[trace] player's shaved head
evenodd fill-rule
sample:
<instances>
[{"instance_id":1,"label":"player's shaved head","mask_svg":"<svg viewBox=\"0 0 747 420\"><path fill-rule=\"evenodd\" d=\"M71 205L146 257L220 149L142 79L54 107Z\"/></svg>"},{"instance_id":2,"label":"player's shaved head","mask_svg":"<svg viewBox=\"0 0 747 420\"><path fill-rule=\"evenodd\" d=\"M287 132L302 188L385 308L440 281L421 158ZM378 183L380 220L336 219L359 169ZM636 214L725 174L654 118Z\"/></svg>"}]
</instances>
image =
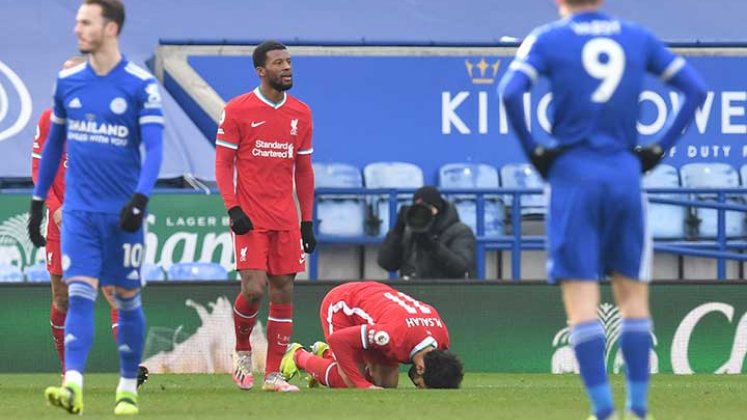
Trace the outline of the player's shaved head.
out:
<instances>
[{"instance_id":1,"label":"player's shaved head","mask_svg":"<svg viewBox=\"0 0 747 420\"><path fill-rule=\"evenodd\" d=\"M425 367L425 371L422 376L426 387L440 389L454 389L459 388L464 375L462 362L451 352L444 350L433 350L425 354L423 360Z\"/></svg>"},{"instance_id":2,"label":"player's shaved head","mask_svg":"<svg viewBox=\"0 0 747 420\"><path fill-rule=\"evenodd\" d=\"M286 46L279 42L275 41L265 41L257 46L253 53L253 61L257 75L260 77L264 93L267 94L268 90L274 90L280 96L283 92L291 88L293 84L292 77L292 69L291 58ZM280 100L278 95L275 100Z\"/></svg>"},{"instance_id":3,"label":"player's shaved head","mask_svg":"<svg viewBox=\"0 0 747 420\"><path fill-rule=\"evenodd\" d=\"M125 8L121 0L84 0L84 4L89 5L97 5L101 7L101 13L103 18L118 25L117 34L120 34L125 21Z\"/></svg>"},{"instance_id":4,"label":"player's shaved head","mask_svg":"<svg viewBox=\"0 0 747 420\"><path fill-rule=\"evenodd\" d=\"M266 63L267 59L267 55L270 51L279 50L286 50L287 48L285 45L277 41L272 40L268 40L263 42L256 47L253 52L253 63L255 68L264 67Z\"/></svg>"}]
</instances>

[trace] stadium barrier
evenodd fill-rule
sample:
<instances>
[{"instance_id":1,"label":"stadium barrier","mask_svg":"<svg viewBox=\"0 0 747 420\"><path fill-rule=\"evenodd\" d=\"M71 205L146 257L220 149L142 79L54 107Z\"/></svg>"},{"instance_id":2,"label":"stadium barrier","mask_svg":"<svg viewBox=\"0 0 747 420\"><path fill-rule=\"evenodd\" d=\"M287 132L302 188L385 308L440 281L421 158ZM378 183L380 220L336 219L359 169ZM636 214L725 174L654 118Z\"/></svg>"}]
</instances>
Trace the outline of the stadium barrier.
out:
<instances>
[{"instance_id":1,"label":"stadium barrier","mask_svg":"<svg viewBox=\"0 0 747 420\"><path fill-rule=\"evenodd\" d=\"M176 262L212 262L220 264L234 276L233 246L228 226L229 222L220 194L207 194L187 193L182 190L161 190L154 195L149 206L144 263L160 265L166 272ZM651 202L717 210L717 236L708 240L688 237L677 240L654 241L654 251L688 256L712 258L716 260L716 279L726 279L726 264L728 260L747 261L747 256L743 252L747 247L744 236L730 239L725 233L725 211L747 212L747 205L728 203L730 197L747 195L747 188L712 189L700 188L649 188ZM486 255L488 251L510 251L512 281L522 279L521 267L522 251L541 250L545 248L545 237L522 235L521 229L512 229L508 235L485 236L485 210L486 196L501 195L509 205L507 225L522 226L521 200L516 198L543 193L541 189L522 189L501 188L497 189L440 189L446 195L469 195L475 197L477 218L476 225L477 248L476 253L477 278L486 279ZM26 227L28 203L28 191L11 191L5 190L0 201L0 262L16 266L22 271L28 267L44 260L44 249L34 249L27 236ZM396 219L398 196L411 196L415 189L317 188L316 196L366 197L385 196L388 201L388 220L391 225ZM315 226L320 247L309 259L309 279L318 280L319 255L324 252L324 245L374 245L383 241L383 236L340 236L320 235L318 222ZM715 195L714 201L678 200L656 197L676 194L681 195L710 194ZM394 279L397 273L389 273L389 279ZM313 210L317 215L318 199ZM388 227L380 226L385 232Z\"/></svg>"},{"instance_id":2,"label":"stadium barrier","mask_svg":"<svg viewBox=\"0 0 747 420\"><path fill-rule=\"evenodd\" d=\"M728 197L747 195L747 188L681 188L647 188L650 203L668 204L695 208L717 209L717 236L711 240L699 240L689 237L676 241L654 241L654 251L688 256L714 258L717 262L717 278L723 281L726 277L726 264L727 260L747 261L747 255L742 253L747 247L744 237L738 238L728 238L726 234L725 211L747 212L747 206L743 204L729 204ZM476 253L477 279L485 279L486 265L486 252L490 250L511 251L511 279L518 282L521 278L521 252L528 250L545 250L545 236L524 236L519 228L513 228L510 234L499 236L485 236L485 210L486 196L502 195L508 203L510 226L520 227L522 222L522 197L544 193L542 189L520 188L476 189L451 189L441 188L442 195L462 195L475 196L477 220L476 227L476 236L477 242ZM398 197L403 195L412 196L415 189L328 188L327 188L317 188L315 196L386 196L388 200L388 216L389 226L381 228L388 230L396 221ZM352 244L363 245L380 243L384 237L376 236L366 236L350 237L318 235L318 223L315 227L319 244ZM672 194L685 195L712 194L716 196L713 201L689 200L676 200L657 196ZM319 254L318 252L310 256L310 278L316 280ZM389 279L395 278L395 273L389 273Z\"/></svg>"},{"instance_id":3,"label":"stadium barrier","mask_svg":"<svg viewBox=\"0 0 747 420\"><path fill-rule=\"evenodd\" d=\"M568 373L578 371L568 342L569 334L557 288L539 283L521 283L424 281L393 283L398 289L435 306L449 326L453 351L461 356L468 372L538 372ZM651 289L652 309L655 328L653 335L652 371L681 373L746 373L747 346L747 287L737 283L654 283ZM155 372L227 372L230 368L230 353L233 348L232 303L238 289L237 283L221 282L157 284L146 287L142 298L148 322L145 356L146 365ZM59 368L49 328L48 314L50 301L49 287L37 284L0 284L0 308L4 309L0 332L3 341L0 372L56 372ZM319 305L326 292L337 283L328 282L297 282L295 294L293 340L308 344L322 338L319 316ZM89 371L115 372L119 363L109 324L109 309L104 300L99 299L96 309L96 340L89 359ZM620 314L612 302L610 288L605 284L599 314L608 335L606 356L609 372L620 372L619 334ZM266 302L260 310L260 319L263 323L267 313Z\"/></svg>"}]
</instances>

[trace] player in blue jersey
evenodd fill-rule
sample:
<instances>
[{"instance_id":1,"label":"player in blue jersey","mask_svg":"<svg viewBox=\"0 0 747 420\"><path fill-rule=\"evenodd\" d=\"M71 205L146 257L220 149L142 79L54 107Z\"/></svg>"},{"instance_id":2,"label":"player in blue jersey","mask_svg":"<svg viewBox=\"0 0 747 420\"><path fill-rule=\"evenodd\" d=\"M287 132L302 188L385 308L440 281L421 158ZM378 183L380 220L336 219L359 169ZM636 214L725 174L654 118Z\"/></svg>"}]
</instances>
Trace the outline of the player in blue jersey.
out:
<instances>
[{"instance_id":1,"label":"player in blue jersey","mask_svg":"<svg viewBox=\"0 0 747 420\"><path fill-rule=\"evenodd\" d=\"M648 285L651 275L652 242L646 226L640 174L654 167L693 119L696 110L705 98L704 84L694 70L641 26L607 16L599 11L603 0L557 0L562 20L537 28L525 39L499 88L511 123L527 156L549 183L551 189L548 221L548 274L550 282L559 282L571 331L571 340L594 414L591 419L617 419L605 367L605 332L597 317L600 294L598 280L611 275L614 295L623 317L620 344L626 365L627 383L626 419L648 419L649 358L652 326L649 308ZM661 138L654 144L644 147L638 145L636 124L639 113L638 101L645 73L650 73L682 92L685 97L682 107ZM535 141L526 127L522 96L540 75L549 79L554 105L552 136L556 144L545 148Z\"/></svg>"},{"instance_id":2,"label":"player in blue jersey","mask_svg":"<svg viewBox=\"0 0 747 420\"><path fill-rule=\"evenodd\" d=\"M160 96L156 80L144 70L130 62L120 53L118 39L125 17L124 7L120 0L85 0L78 10L75 27L79 50L88 56L88 62L59 73L55 90L50 133L41 159L39 175L31 205L28 234L36 246L45 244L40 232L44 199L56 173L66 140L69 160L66 178L67 189L62 229L63 276L68 285L69 305L65 328L65 373L62 387L48 387L44 393L49 403L76 414L83 411L83 374L94 333L94 307L98 286L115 286L115 299L119 313L118 349L120 358L120 378L115 397L114 414L138 414L136 379L144 345L145 324L140 295L141 280L140 269L143 256L143 221L149 196L157 178L162 158L163 119ZM140 146L145 148L145 157L141 160Z\"/></svg>"}]
</instances>

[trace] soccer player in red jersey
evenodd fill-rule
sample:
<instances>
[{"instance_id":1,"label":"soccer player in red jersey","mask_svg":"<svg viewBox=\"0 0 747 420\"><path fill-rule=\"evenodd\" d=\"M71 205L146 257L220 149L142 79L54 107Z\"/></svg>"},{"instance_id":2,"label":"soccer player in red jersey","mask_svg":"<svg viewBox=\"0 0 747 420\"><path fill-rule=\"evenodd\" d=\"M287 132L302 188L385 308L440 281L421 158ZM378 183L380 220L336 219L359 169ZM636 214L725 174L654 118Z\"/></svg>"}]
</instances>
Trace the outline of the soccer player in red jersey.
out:
<instances>
[{"instance_id":1,"label":"soccer player in red jersey","mask_svg":"<svg viewBox=\"0 0 747 420\"><path fill-rule=\"evenodd\" d=\"M236 341L233 380L242 389L247 390L253 387L250 335L255 324L260 302L269 283L269 315L267 325L268 349L263 391L298 392L298 387L287 383L279 372L279 367L292 333L292 301L293 283L296 273L305 271L305 253L312 253L316 245L311 222L314 190L314 176L311 162L313 126L310 107L285 92L292 87L292 59L283 43L266 41L256 47L253 53L253 62L261 84L252 91L234 98L227 103L222 114L216 139L216 180L230 218L230 227L234 235L236 266L241 278L241 290L235 300L234 317ZM300 230L293 190L294 180L301 214Z\"/></svg>"},{"instance_id":2,"label":"soccer player in red jersey","mask_svg":"<svg viewBox=\"0 0 747 420\"><path fill-rule=\"evenodd\" d=\"M288 380L297 373L299 368L304 369L316 381L331 388L396 388L399 376L399 364L412 364L408 375L417 388L458 388L463 378L462 364L456 356L448 351L450 343L447 325L433 306L419 301L382 283L374 282L352 282L335 287L323 299L320 310L321 325L328 345L317 341L309 352L296 343L290 345L282 362L282 372Z\"/></svg>"},{"instance_id":3,"label":"soccer player in red jersey","mask_svg":"<svg viewBox=\"0 0 747 420\"><path fill-rule=\"evenodd\" d=\"M48 209L45 253L47 270L50 274L50 279L52 291L52 304L50 310L50 324L55 345L63 372L65 371L64 364L64 326L67 312L68 302L67 284L62 280L63 271L60 229L62 222L62 211L65 189L65 172L68 157L65 153L63 163L59 168L45 202ZM38 176L41 155L49 133L52 108L44 110L39 119L32 148L32 179L35 184ZM112 287L103 287L102 291L111 308L112 332L116 343L117 339L119 315L114 302ZM71 68L86 61L86 56L73 56L63 63L63 70ZM148 372L146 367L140 365L138 375L138 388L148 379Z\"/></svg>"}]
</instances>

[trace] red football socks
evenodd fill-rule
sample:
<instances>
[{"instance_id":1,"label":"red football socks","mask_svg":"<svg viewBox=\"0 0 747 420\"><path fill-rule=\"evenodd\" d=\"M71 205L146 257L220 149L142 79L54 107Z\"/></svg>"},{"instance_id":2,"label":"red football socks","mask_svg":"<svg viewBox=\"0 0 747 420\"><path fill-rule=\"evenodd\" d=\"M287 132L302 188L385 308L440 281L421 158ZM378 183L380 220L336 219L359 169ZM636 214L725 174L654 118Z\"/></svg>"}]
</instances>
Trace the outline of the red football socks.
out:
<instances>
[{"instance_id":1,"label":"red football socks","mask_svg":"<svg viewBox=\"0 0 747 420\"><path fill-rule=\"evenodd\" d=\"M112 333L116 344L117 343L118 345L118 341L119 315L118 310L115 308L111 308L111 323Z\"/></svg>"},{"instance_id":2,"label":"red football socks","mask_svg":"<svg viewBox=\"0 0 747 420\"><path fill-rule=\"evenodd\" d=\"M295 355L296 363L298 367L303 369L308 373L316 380L323 385L333 388L346 388L347 386L344 381L338 370L337 363L333 358L321 357L316 356L300 348ZM331 354L330 350L324 355Z\"/></svg>"},{"instance_id":3,"label":"red football socks","mask_svg":"<svg viewBox=\"0 0 747 420\"><path fill-rule=\"evenodd\" d=\"M236 341L235 351L251 351L250 335L256 323L259 306L258 302L253 304L248 302L242 293L239 293L235 299L233 315Z\"/></svg>"},{"instance_id":4,"label":"red football socks","mask_svg":"<svg viewBox=\"0 0 747 420\"><path fill-rule=\"evenodd\" d=\"M66 316L66 313L58 310L53 303L50 310L50 324L55 346L59 357L62 369L64 373L64 328Z\"/></svg>"},{"instance_id":5,"label":"red football socks","mask_svg":"<svg viewBox=\"0 0 747 420\"><path fill-rule=\"evenodd\" d=\"M267 325L267 331L268 347L266 369L266 374L278 372L281 360L284 355L292 334L293 326L292 316L293 310L292 304L276 304L270 303L269 308L269 315Z\"/></svg>"}]
</instances>

